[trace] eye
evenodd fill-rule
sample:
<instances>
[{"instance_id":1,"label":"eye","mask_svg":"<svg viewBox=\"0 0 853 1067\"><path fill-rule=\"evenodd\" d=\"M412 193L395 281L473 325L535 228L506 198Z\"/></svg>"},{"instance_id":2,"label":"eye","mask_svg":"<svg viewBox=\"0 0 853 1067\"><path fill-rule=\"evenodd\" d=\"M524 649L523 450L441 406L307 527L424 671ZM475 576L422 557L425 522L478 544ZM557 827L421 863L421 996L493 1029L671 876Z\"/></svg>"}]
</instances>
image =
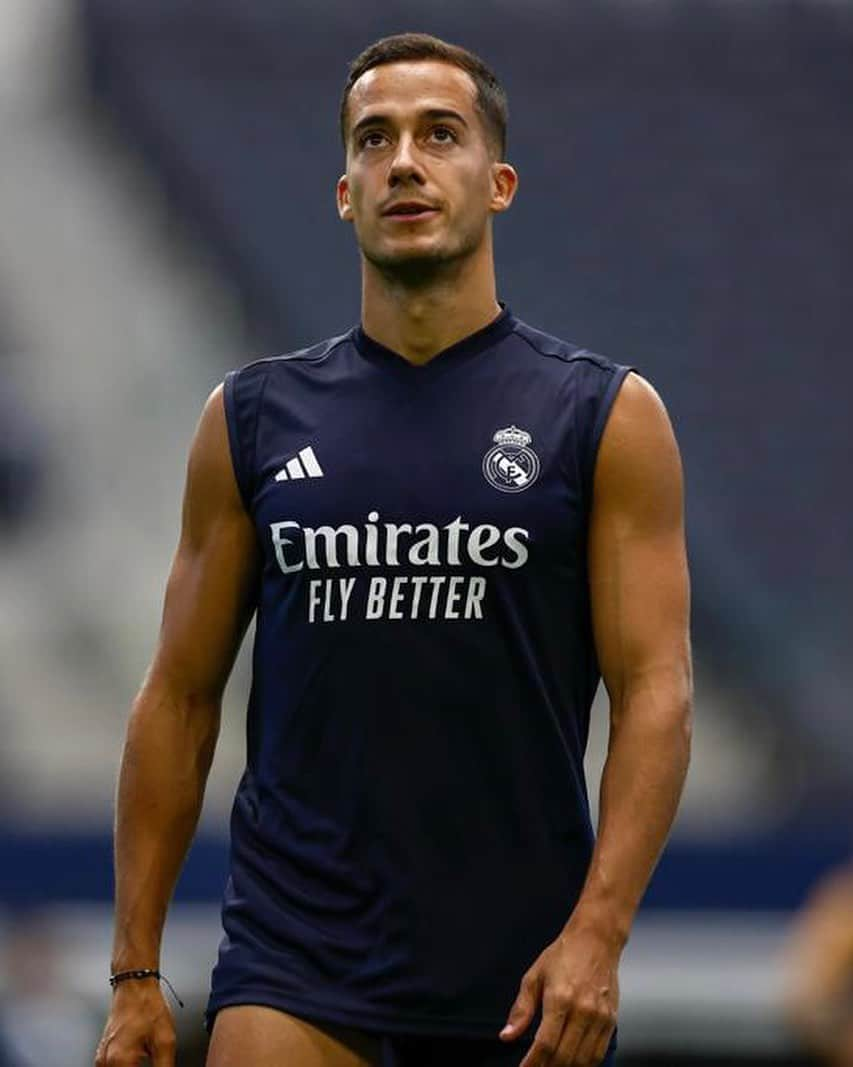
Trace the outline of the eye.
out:
<instances>
[{"instance_id":1,"label":"eye","mask_svg":"<svg viewBox=\"0 0 853 1067\"><path fill-rule=\"evenodd\" d=\"M449 138L442 138L440 139L442 143L447 143L448 139L453 141L457 140L455 131L449 127L443 126L438 126L433 128L432 134L442 133L449 135Z\"/></svg>"},{"instance_id":2,"label":"eye","mask_svg":"<svg viewBox=\"0 0 853 1067\"><path fill-rule=\"evenodd\" d=\"M373 130L363 135L359 140L359 145L362 147L366 147L371 138L381 137L385 136L378 130ZM375 146L375 142L374 144L370 146Z\"/></svg>"}]
</instances>

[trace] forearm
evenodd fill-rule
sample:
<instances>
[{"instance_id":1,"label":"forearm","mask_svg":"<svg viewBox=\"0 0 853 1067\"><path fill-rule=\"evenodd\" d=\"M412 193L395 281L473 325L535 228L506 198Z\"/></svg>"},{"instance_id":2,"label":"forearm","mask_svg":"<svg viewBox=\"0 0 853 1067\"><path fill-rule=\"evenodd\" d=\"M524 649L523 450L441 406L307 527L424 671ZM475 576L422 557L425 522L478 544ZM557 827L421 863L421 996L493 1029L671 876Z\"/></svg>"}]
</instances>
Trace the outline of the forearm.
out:
<instances>
[{"instance_id":1,"label":"forearm","mask_svg":"<svg viewBox=\"0 0 853 1067\"><path fill-rule=\"evenodd\" d=\"M602 776L597 840L583 891L568 923L595 927L621 949L628 938L633 919L662 850L677 810L689 763L691 699L686 673L670 673L646 680L624 696L620 710L613 717L608 754Z\"/></svg>"},{"instance_id":2,"label":"forearm","mask_svg":"<svg viewBox=\"0 0 853 1067\"><path fill-rule=\"evenodd\" d=\"M168 904L197 824L219 727L219 702L174 693L168 686L149 679L136 699L130 716L117 789L115 828L115 930L112 960L113 970L158 966L161 937Z\"/></svg>"}]
</instances>

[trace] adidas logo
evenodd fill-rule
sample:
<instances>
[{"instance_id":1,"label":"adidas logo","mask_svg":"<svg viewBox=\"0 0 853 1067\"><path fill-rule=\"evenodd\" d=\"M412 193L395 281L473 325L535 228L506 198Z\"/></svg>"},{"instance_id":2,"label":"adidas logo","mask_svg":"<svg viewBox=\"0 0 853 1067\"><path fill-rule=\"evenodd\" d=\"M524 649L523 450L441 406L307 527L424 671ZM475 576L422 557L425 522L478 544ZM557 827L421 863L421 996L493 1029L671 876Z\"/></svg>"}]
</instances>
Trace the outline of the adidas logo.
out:
<instances>
[{"instance_id":1,"label":"adidas logo","mask_svg":"<svg viewBox=\"0 0 853 1067\"><path fill-rule=\"evenodd\" d=\"M323 477L324 473L313 451L312 447L308 446L300 450L297 455L287 461L284 467L275 474L275 481L281 481L310 477L314 478Z\"/></svg>"}]
</instances>

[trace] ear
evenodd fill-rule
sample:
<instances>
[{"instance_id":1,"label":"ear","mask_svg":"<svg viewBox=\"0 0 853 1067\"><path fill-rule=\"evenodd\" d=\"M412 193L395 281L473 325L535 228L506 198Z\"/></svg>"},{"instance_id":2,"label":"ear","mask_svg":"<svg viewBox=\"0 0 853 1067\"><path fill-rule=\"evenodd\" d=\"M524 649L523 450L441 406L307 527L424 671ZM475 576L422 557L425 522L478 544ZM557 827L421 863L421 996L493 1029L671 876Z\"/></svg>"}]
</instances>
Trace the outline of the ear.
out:
<instances>
[{"instance_id":1,"label":"ear","mask_svg":"<svg viewBox=\"0 0 853 1067\"><path fill-rule=\"evenodd\" d=\"M501 212L507 210L513 201L519 182L517 173L510 164L503 162L492 163L491 171L492 179L492 195L490 207L493 212Z\"/></svg>"},{"instance_id":2,"label":"ear","mask_svg":"<svg viewBox=\"0 0 853 1067\"><path fill-rule=\"evenodd\" d=\"M352 209L349 196L349 188L347 175L343 174L338 180L336 187L336 198L339 216L342 220L349 221L353 221Z\"/></svg>"}]
</instances>

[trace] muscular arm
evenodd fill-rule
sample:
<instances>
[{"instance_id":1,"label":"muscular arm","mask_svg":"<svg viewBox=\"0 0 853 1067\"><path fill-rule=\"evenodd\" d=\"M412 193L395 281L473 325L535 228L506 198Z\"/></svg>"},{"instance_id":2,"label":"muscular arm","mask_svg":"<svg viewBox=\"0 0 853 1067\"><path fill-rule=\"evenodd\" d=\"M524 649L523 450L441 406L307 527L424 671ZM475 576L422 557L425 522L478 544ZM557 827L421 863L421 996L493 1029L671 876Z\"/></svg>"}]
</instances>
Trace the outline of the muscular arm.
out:
<instances>
[{"instance_id":1,"label":"muscular arm","mask_svg":"<svg viewBox=\"0 0 853 1067\"><path fill-rule=\"evenodd\" d=\"M610 699L611 725L608 752L601 783L598 837L584 889L568 924L596 929L621 950L674 818L689 763L692 704L692 673L689 631L689 583L684 536L682 470L677 444L664 406L654 389L638 375L629 373L614 402L599 447L595 471L588 555L593 628L601 672Z\"/></svg>"},{"instance_id":2,"label":"muscular arm","mask_svg":"<svg viewBox=\"0 0 853 1067\"><path fill-rule=\"evenodd\" d=\"M115 834L115 930L112 969L158 968L160 942L168 903L196 826L218 734L222 693L254 607L252 599L258 557L254 530L240 498L231 465L221 384L210 394L196 430L189 457L180 538L167 583L161 628L155 654L130 714L117 791Z\"/></svg>"},{"instance_id":3,"label":"muscular arm","mask_svg":"<svg viewBox=\"0 0 853 1067\"><path fill-rule=\"evenodd\" d=\"M588 547L588 563L593 630L601 672L610 698L611 722L609 749L602 778L598 836L582 893L562 931L540 954L522 978L521 988L500 1038L513 1041L529 1024L536 1005L541 999L543 1015L532 1046L519 1067L591 1067L604 1059L618 1016L618 962L638 906L673 821L689 761L692 682L689 635L689 588L684 539L682 474L677 445L663 404L647 381L629 373L616 396L600 442L595 467Z\"/></svg>"}]
</instances>

